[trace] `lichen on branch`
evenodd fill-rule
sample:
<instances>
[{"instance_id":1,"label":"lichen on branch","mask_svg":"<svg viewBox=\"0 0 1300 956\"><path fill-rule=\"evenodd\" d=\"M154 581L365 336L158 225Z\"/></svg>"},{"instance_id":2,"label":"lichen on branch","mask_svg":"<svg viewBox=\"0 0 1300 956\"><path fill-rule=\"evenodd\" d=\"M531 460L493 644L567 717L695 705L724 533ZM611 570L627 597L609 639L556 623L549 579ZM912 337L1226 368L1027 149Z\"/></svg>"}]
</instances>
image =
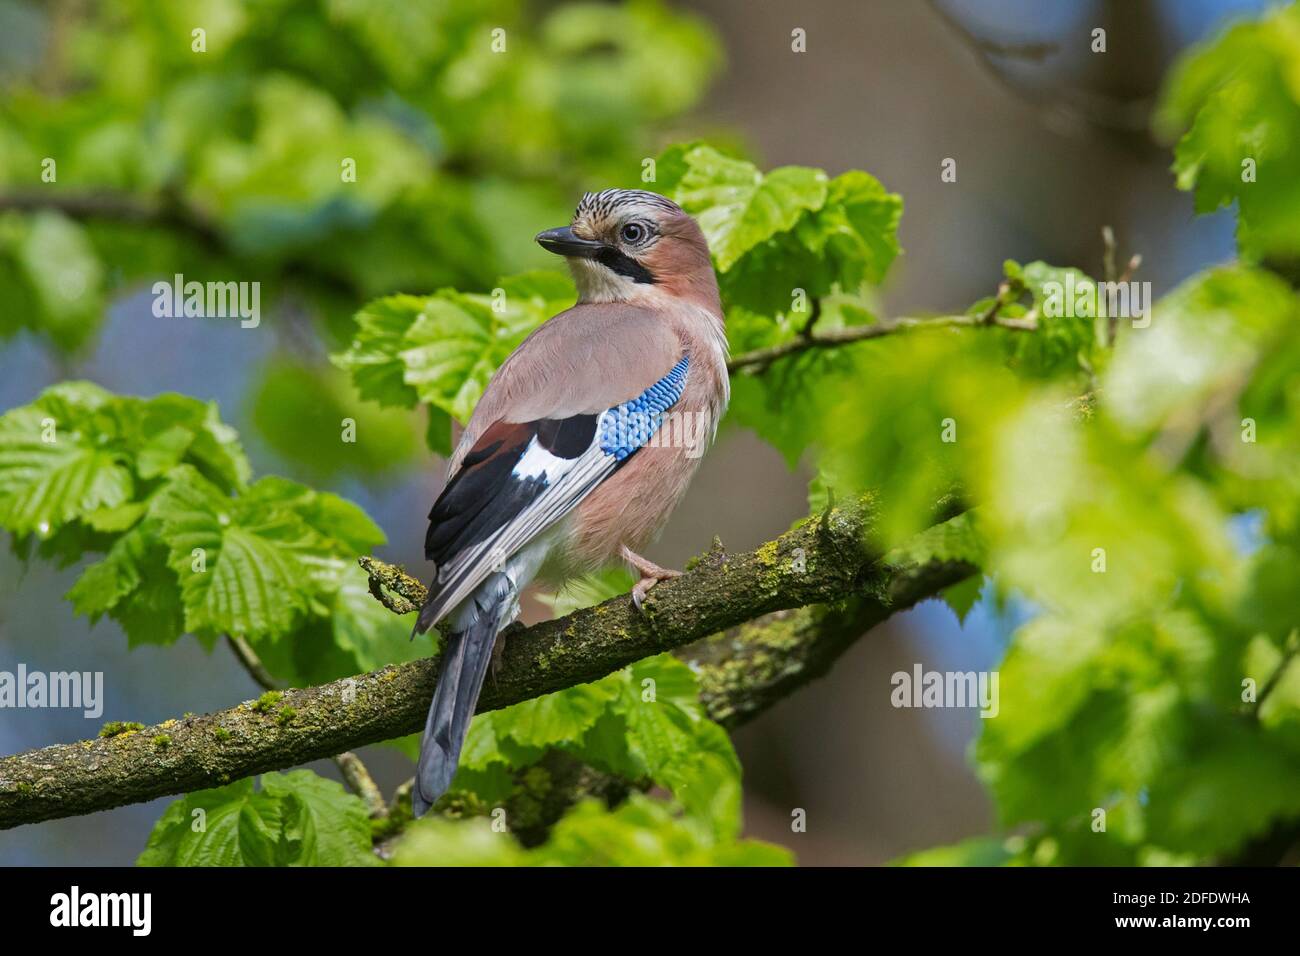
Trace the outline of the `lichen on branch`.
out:
<instances>
[{"instance_id":1,"label":"lichen on branch","mask_svg":"<svg viewBox=\"0 0 1300 956\"><path fill-rule=\"evenodd\" d=\"M805 522L751 552L730 554L715 546L682 577L658 584L638 613L628 595L508 634L496 680L485 687L478 710L491 710L600 678L642 658L709 640L682 655L695 662L708 712L727 726L739 723L819 674L868 626L976 571L966 561L947 559L918 567L887 564L868 542L876 511L867 496ZM437 679L438 659L429 658L314 687L284 690L271 704L251 701L210 715L169 720L155 727L0 758L0 828L85 813L219 785L262 772L290 767L420 730ZM420 598L408 575L391 573L383 585L412 604ZM170 738L166 747L155 745L160 734ZM392 566L370 562L381 574Z\"/></svg>"}]
</instances>

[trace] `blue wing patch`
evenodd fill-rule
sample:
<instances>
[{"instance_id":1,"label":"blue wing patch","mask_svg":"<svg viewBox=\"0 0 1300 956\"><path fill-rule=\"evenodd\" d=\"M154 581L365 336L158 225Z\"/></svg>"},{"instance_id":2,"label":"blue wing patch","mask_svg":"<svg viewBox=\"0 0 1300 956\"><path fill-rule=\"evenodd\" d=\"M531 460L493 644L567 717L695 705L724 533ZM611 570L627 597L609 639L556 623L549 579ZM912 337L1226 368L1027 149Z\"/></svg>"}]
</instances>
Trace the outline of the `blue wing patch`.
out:
<instances>
[{"instance_id":1,"label":"blue wing patch","mask_svg":"<svg viewBox=\"0 0 1300 956\"><path fill-rule=\"evenodd\" d=\"M679 400L684 389L689 363L689 356L684 356L667 374L636 398L609 409L601 417L599 427L599 446L603 452L621 462L650 441L662 423L664 413Z\"/></svg>"}]
</instances>

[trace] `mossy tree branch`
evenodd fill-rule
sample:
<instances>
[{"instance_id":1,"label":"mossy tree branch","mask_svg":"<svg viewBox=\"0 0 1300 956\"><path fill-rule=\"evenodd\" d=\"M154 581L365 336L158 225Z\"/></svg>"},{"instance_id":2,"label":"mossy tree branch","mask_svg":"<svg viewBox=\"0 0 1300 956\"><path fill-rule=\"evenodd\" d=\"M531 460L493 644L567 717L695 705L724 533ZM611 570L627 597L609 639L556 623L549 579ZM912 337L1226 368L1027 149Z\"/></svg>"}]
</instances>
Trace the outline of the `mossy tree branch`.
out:
<instances>
[{"instance_id":1,"label":"mossy tree branch","mask_svg":"<svg viewBox=\"0 0 1300 956\"><path fill-rule=\"evenodd\" d=\"M885 563L867 541L875 518L872 499L864 498L806 522L752 552L731 555L715 547L682 577L656 586L638 614L627 595L508 634L496 681L486 686L478 710L492 710L604 676L642 658L718 636L685 655L697 661L708 711L725 724L736 725L822 672L865 627L973 573L977 568L959 559L900 565ZM218 713L167 721L155 727L0 758L0 828L82 814L219 785L258 773L286 768L420 730L436 681L439 662L432 657L311 688L275 692ZM388 569L388 588L406 587L398 570L373 562L371 570Z\"/></svg>"}]
</instances>

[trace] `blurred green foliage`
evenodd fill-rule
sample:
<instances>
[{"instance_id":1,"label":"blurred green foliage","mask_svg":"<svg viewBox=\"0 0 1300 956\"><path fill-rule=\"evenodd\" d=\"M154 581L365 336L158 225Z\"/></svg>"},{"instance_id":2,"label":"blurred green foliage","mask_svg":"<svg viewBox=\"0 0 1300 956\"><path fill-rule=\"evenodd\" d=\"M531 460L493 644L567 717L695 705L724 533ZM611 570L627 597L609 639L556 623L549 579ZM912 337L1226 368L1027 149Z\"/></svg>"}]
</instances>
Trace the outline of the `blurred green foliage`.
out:
<instances>
[{"instance_id":1,"label":"blurred green foliage","mask_svg":"<svg viewBox=\"0 0 1300 956\"><path fill-rule=\"evenodd\" d=\"M1242 23L1185 56L1171 73L1156 124L1167 139L1181 136L1176 145L1174 169L1180 188L1194 190L1197 210L1204 212L1235 203L1239 211L1238 242L1242 253L1253 258L1269 257L1294 267L1300 262L1300 146L1296 133L1300 121L1300 8L1290 4L1277 8L1259 21Z\"/></svg>"},{"instance_id":2,"label":"blurred green foliage","mask_svg":"<svg viewBox=\"0 0 1300 956\"><path fill-rule=\"evenodd\" d=\"M420 447L419 435L408 415L356 401L356 393L348 378L337 371L283 353L272 358L257 379L256 388L249 397L253 425L272 448L293 464L296 471L319 483L343 474L372 479L398 474L415 459ZM358 440L358 434L368 436L365 442Z\"/></svg>"},{"instance_id":3,"label":"blurred green foliage","mask_svg":"<svg viewBox=\"0 0 1300 956\"><path fill-rule=\"evenodd\" d=\"M502 273L552 262L530 240L538 230L566 220L580 191L634 175L661 144L665 129L697 102L721 64L718 43L700 20L655 0L551 5L509 0L206 0L185 4L108 0L94 4L51 3L36 39L44 54L7 76L0 123L0 338L25 330L63 351L90 347L110 301L172 275L262 283L262 305L291 359L301 346L283 312L304 309L320 320L332 346L345 345L356 302L389 292L420 293L446 287L485 289ZM308 451L331 443L336 425L312 415L293 424L262 413L254 419L271 447L310 478L382 470L394 458L323 463ZM306 392L298 406L338 404L337 385L319 374L295 380ZM272 363L263 368L263 393L282 388L295 370ZM435 448L446 451L446 418L429 422Z\"/></svg>"},{"instance_id":4,"label":"blurred green foliage","mask_svg":"<svg viewBox=\"0 0 1300 956\"><path fill-rule=\"evenodd\" d=\"M612 811L592 799L579 804L554 826L545 844L527 851L495 837L487 820L479 819L457 823L432 817L415 825L397 850L393 861L400 866L456 865L463 866L782 866L791 864L790 851L758 841L722 840L690 818L677 817L666 804L635 793Z\"/></svg>"}]
</instances>

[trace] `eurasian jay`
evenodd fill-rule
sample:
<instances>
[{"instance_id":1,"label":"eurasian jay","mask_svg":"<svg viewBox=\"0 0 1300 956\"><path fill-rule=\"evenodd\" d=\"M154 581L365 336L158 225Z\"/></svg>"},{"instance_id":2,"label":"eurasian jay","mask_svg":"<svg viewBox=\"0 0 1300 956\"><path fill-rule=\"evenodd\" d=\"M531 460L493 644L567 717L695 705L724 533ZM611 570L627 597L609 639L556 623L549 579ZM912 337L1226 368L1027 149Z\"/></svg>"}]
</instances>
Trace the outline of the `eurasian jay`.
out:
<instances>
[{"instance_id":1,"label":"eurasian jay","mask_svg":"<svg viewBox=\"0 0 1300 956\"><path fill-rule=\"evenodd\" d=\"M583 196L570 226L547 230L535 238L542 247L566 258L579 291L576 305L543 323L509 356L489 382L450 460L447 483L431 509L424 553L437 569L414 631L420 635L448 616L451 622L435 694L428 714L413 791L413 812L420 817L449 788L499 633L518 615L520 594L535 577L556 583L621 559L641 575L631 594L639 610L650 587L675 575L636 553L656 536L686 488L728 402L727 344L720 298L706 240L696 221L664 196L640 190L607 190Z\"/></svg>"}]
</instances>

